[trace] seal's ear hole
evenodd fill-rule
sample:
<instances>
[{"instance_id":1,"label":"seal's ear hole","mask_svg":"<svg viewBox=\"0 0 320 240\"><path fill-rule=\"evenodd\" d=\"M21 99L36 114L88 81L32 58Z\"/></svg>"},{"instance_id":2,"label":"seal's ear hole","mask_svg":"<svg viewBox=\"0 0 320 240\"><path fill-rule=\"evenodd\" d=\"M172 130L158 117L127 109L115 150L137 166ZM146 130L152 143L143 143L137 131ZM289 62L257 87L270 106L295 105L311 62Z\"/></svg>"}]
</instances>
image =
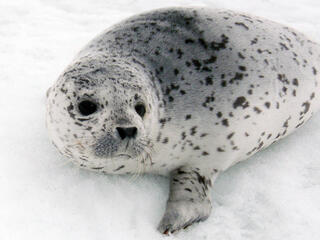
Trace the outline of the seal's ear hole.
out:
<instances>
[{"instance_id":1,"label":"seal's ear hole","mask_svg":"<svg viewBox=\"0 0 320 240\"><path fill-rule=\"evenodd\" d=\"M146 108L145 107L143 104L137 104L135 107L136 112L140 115L141 118L143 118L146 112Z\"/></svg>"},{"instance_id":2,"label":"seal's ear hole","mask_svg":"<svg viewBox=\"0 0 320 240\"><path fill-rule=\"evenodd\" d=\"M95 111L96 113L97 107L96 103L93 102L88 100L83 100L85 101L80 102L78 106L79 110L82 115L87 116L94 113Z\"/></svg>"}]
</instances>

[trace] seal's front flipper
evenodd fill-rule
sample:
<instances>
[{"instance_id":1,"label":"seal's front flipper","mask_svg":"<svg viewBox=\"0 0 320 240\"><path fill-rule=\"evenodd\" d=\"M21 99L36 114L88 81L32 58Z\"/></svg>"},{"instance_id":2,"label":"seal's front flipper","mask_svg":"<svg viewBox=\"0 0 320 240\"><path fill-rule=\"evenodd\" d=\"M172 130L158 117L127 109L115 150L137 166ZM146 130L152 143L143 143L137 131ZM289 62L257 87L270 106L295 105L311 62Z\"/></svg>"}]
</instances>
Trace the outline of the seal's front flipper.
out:
<instances>
[{"instance_id":1,"label":"seal's front flipper","mask_svg":"<svg viewBox=\"0 0 320 240\"><path fill-rule=\"evenodd\" d=\"M211 212L211 191L212 183L216 178L218 174L218 170L201 170L195 167L190 167L184 166L172 172L170 186L170 193L165 213L159 225L158 229L161 233L166 234L173 233L181 229L184 229L196 222L204 221L208 218Z\"/></svg>"}]
</instances>

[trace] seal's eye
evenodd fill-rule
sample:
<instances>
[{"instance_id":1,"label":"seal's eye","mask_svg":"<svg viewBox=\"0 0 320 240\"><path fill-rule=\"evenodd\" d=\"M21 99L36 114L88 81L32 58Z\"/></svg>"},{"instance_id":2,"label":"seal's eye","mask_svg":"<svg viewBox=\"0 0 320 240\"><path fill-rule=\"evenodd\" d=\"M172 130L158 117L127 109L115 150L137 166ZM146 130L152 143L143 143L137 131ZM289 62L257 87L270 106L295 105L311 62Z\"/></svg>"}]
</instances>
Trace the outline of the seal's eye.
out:
<instances>
[{"instance_id":1,"label":"seal's eye","mask_svg":"<svg viewBox=\"0 0 320 240\"><path fill-rule=\"evenodd\" d=\"M88 100L83 100L85 101L80 102L78 106L79 110L82 115L87 116L94 113L97 109L97 105L93 102Z\"/></svg>"},{"instance_id":2,"label":"seal's eye","mask_svg":"<svg viewBox=\"0 0 320 240\"><path fill-rule=\"evenodd\" d=\"M146 112L145 106L142 104L137 104L135 107L136 112L140 115L141 118L143 118Z\"/></svg>"}]
</instances>

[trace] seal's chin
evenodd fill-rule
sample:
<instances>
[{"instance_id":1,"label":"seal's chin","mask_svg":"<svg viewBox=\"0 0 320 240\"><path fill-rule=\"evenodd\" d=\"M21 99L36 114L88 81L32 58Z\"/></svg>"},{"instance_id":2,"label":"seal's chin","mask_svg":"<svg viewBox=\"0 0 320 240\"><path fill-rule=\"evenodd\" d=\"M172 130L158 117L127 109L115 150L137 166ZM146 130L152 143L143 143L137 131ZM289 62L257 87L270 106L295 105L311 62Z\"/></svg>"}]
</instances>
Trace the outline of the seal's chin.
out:
<instances>
[{"instance_id":1,"label":"seal's chin","mask_svg":"<svg viewBox=\"0 0 320 240\"><path fill-rule=\"evenodd\" d=\"M111 135L107 135L97 141L96 144L92 145L92 151L96 158L105 159L117 159L119 158L124 159L138 159L144 156L148 153L149 145L148 146L147 141L139 138L135 139L120 140Z\"/></svg>"},{"instance_id":2,"label":"seal's chin","mask_svg":"<svg viewBox=\"0 0 320 240\"><path fill-rule=\"evenodd\" d=\"M145 151L145 149L141 147L142 148L134 148L122 149L121 151L117 151L109 154L107 157L108 158L115 159L119 159L123 160L126 159L130 159L135 160L133 159L138 159L144 155Z\"/></svg>"},{"instance_id":3,"label":"seal's chin","mask_svg":"<svg viewBox=\"0 0 320 240\"><path fill-rule=\"evenodd\" d=\"M95 148L93 152L94 152L95 157L103 161L104 160L121 160L138 159L144 155L145 153L145 148L144 146L140 146L136 144L134 144L127 148L121 148L119 149L115 147L111 148L112 149L108 148L103 149L99 148Z\"/></svg>"}]
</instances>

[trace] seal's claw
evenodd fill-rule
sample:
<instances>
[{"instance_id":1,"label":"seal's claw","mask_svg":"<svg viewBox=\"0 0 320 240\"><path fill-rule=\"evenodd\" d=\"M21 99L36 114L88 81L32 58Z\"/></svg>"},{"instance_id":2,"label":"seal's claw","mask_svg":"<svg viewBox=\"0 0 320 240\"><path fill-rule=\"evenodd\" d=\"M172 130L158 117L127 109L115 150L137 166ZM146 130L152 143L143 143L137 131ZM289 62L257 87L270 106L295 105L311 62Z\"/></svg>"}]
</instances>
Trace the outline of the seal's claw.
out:
<instances>
[{"instance_id":1,"label":"seal's claw","mask_svg":"<svg viewBox=\"0 0 320 240\"><path fill-rule=\"evenodd\" d=\"M178 231L182 229L185 229L197 222L204 221L209 217L211 210L211 205L209 201L200 202L182 201L175 201L173 202L169 201L167 205L166 211L158 227L158 231L165 235L169 235Z\"/></svg>"}]
</instances>

